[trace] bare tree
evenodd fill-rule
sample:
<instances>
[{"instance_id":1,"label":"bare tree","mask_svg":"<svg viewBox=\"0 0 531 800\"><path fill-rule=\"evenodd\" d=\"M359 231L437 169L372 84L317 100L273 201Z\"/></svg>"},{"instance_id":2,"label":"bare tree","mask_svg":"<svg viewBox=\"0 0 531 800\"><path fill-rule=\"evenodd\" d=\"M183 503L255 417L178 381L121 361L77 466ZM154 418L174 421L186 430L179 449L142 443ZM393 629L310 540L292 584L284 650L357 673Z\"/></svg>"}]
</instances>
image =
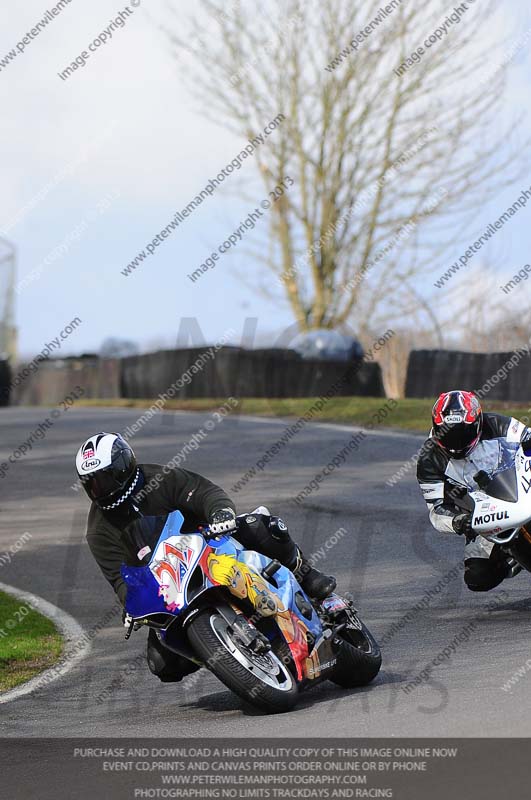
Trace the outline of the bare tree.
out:
<instances>
[{"instance_id":1,"label":"bare tree","mask_svg":"<svg viewBox=\"0 0 531 800\"><path fill-rule=\"evenodd\" d=\"M301 330L353 324L365 340L381 319L390 324L406 315L411 325L438 328L437 317L419 293L419 281L448 267L448 243L458 241L486 200L514 181L520 169L515 138L519 120L500 124L500 108L506 76L502 68L485 78L484 68L493 3L461 4L467 10L449 18L446 6L433 10L433 4L342 0L267 0L260 4L198 0L193 17L184 18L180 5L170 0L175 22L165 26L195 94L210 117L246 138L255 136L279 112L286 118L254 155L266 189L271 192L289 175L295 182L272 207L268 247L255 247L255 254L272 272L277 280L268 279L265 289L284 292ZM207 35L206 19L216 26L215 35Z\"/></svg>"},{"instance_id":2,"label":"bare tree","mask_svg":"<svg viewBox=\"0 0 531 800\"><path fill-rule=\"evenodd\" d=\"M439 312L442 322L448 333L445 342L447 348L468 352L501 352L513 350L531 344L531 267L527 265L516 270L514 276L500 277L500 272L491 263L485 263L470 267L464 277L450 288L446 295L447 307ZM469 290L470 285L474 287L473 299Z\"/></svg>"}]
</instances>

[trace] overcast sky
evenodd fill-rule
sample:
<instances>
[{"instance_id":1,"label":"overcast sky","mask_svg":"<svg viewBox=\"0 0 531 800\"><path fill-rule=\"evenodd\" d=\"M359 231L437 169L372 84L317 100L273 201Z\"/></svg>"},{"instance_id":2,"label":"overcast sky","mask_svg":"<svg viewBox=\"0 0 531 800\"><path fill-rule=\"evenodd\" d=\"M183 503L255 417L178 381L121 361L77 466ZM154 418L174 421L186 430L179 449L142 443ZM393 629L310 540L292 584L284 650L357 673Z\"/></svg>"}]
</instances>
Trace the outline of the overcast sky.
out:
<instances>
[{"instance_id":1,"label":"overcast sky","mask_svg":"<svg viewBox=\"0 0 531 800\"><path fill-rule=\"evenodd\" d=\"M246 317L259 316L259 333L282 328L292 322L287 306L258 299L234 276L234 265L245 266L237 252L193 284L187 277L249 212L249 204L233 197L234 175L185 221L131 276L124 278L120 272L137 254L244 146L245 142L204 119L192 106L165 39L153 21L164 17L162 0L142 0L107 44L91 55L85 66L63 81L57 76L126 6L106 0L71 0L70 4L0 72L2 189L0 193L0 227L18 249L16 312L21 354L35 354L73 318L80 317L83 323L64 345L63 352L97 351L104 337L116 334L143 343L174 340L182 316L197 316L207 339L215 342L230 326L239 332ZM0 61L54 5L53 0L6 0L0 11ZM509 67L508 109L527 109L529 101L529 50L519 54ZM507 277L528 260L529 224L523 215L513 226L504 253ZM505 32L516 22L521 32L531 25L531 14L516 0L505 3L498 29ZM496 218L505 198L511 204L518 185L497 199L492 216ZM43 267L44 259L53 260L53 250L69 242L68 254ZM253 158L246 160L240 173L254 179ZM257 181L256 197L259 202L263 193ZM456 256L449 254L447 268ZM523 175L522 186L531 184Z\"/></svg>"}]
</instances>

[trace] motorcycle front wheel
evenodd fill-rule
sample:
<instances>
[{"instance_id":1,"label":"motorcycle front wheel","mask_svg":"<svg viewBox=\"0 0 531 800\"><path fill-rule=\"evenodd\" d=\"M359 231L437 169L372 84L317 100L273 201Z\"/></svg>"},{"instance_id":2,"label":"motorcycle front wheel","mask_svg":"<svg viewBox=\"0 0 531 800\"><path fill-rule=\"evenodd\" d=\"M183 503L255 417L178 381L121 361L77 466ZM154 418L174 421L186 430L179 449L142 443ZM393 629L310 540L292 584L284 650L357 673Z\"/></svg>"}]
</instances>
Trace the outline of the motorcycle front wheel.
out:
<instances>
[{"instance_id":1,"label":"motorcycle front wheel","mask_svg":"<svg viewBox=\"0 0 531 800\"><path fill-rule=\"evenodd\" d=\"M193 618L188 629L188 638L191 645L204 664L224 685L258 709L271 713L280 713L288 711L294 707L298 698L298 688L295 680L289 669L273 651L257 654L248 648L233 634L227 621L216 609L206 609Z\"/></svg>"}]
</instances>

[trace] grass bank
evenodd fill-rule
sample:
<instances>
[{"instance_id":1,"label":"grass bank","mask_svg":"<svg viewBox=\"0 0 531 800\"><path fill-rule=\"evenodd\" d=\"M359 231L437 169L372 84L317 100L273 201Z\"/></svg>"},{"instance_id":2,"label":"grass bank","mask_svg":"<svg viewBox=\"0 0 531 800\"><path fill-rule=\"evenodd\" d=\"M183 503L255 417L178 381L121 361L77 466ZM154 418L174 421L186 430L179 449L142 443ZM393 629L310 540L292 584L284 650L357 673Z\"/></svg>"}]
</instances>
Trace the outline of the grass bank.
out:
<instances>
[{"instance_id":1,"label":"grass bank","mask_svg":"<svg viewBox=\"0 0 531 800\"><path fill-rule=\"evenodd\" d=\"M362 426L368 424L379 409L386 405L386 398L350 397L335 397L328 401L320 413L315 415L315 420L350 424ZM429 429L433 399L402 399L397 401L396 407L389 411L385 420L378 424L379 428L385 427L424 432ZM250 415L288 417L300 417L316 402L317 398L269 399L262 398L241 398L240 413ZM170 400L163 407L167 410L202 411L214 410L225 402L225 398L196 398L185 400ZM153 404L154 399L120 399L118 400L94 400L78 401L77 405L147 409ZM528 413L528 404L493 402L483 402L483 409L496 412L519 417Z\"/></svg>"},{"instance_id":2,"label":"grass bank","mask_svg":"<svg viewBox=\"0 0 531 800\"><path fill-rule=\"evenodd\" d=\"M0 692L10 689L30 679L55 663L61 655L63 647L63 640L52 621L35 610L25 602L13 596L0 592Z\"/></svg>"}]
</instances>

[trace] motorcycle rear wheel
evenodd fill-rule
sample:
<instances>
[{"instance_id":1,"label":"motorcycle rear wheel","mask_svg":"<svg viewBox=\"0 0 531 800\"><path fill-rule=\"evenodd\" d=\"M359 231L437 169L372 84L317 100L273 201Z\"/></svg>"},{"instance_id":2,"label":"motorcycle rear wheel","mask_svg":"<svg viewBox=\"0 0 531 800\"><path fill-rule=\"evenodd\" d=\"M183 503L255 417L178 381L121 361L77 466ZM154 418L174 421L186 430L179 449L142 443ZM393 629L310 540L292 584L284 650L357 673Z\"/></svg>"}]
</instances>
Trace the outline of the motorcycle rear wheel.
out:
<instances>
[{"instance_id":1,"label":"motorcycle rear wheel","mask_svg":"<svg viewBox=\"0 0 531 800\"><path fill-rule=\"evenodd\" d=\"M338 645L337 663L329 680L345 688L361 687L369 684L379 673L382 661L381 652L379 646L367 627L360 621L361 629L346 628L335 635L340 641Z\"/></svg>"},{"instance_id":2,"label":"motorcycle rear wheel","mask_svg":"<svg viewBox=\"0 0 531 800\"><path fill-rule=\"evenodd\" d=\"M213 608L202 611L193 618L188 629L188 638L192 647L208 669L227 687L258 709L271 713L281 713L291 710L298 700L298 686L288 667L272 651L259 655L254 653L240 642L231 632L229 624L217 610Z\"/></svg>"}]
</instances>

